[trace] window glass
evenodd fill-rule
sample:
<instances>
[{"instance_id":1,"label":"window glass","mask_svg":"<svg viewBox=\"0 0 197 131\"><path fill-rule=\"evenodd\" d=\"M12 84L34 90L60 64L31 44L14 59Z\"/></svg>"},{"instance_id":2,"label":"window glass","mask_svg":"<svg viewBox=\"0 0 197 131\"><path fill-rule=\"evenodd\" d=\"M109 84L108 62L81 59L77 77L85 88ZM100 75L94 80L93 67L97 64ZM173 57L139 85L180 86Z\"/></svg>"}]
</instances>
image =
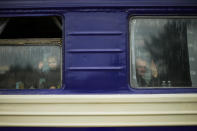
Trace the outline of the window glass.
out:
<instances>
[{"instance_id":1,"label":"window glass","mask_svg":"<svg viewBox=\"0 0 197 131\"><path fill-rule=\"evenodd\" d=\"M179 17L156 17L136 17L131 19L130 24L130 28L131 34L130 38L131 48L131 83L136 87L197 87L197 19L188 17L189 18Z\"/></svg>"},{"instance_id":2,"label":"window glass","mask_svg":"<svg viewBox=\"0 0 197 131\"><path fill-rule=\"evenodd\" d=\"M61 18L54 16L49 17L24 17L4 18L0 18L0 61L0 89L57 89L61 87L61 45L62 29Z\"/></svg>"}]
</instances>

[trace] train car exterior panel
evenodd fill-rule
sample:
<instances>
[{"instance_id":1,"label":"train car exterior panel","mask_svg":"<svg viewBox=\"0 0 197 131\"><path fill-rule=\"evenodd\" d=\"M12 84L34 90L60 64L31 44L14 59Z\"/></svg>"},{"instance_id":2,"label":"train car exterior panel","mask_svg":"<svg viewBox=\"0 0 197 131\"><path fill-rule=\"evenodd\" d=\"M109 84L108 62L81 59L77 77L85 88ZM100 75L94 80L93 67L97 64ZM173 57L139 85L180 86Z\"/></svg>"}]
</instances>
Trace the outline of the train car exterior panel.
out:
<instances>
[{"instance_id":1,"label":"train car exterior panel","mask_svg":"<svg viewBox=\"0 0 197 131\"><path fill-rule=\"evenodd\" d=\"M196 97L197 88L141 88L134 88L130 81L131 61L131 49L130 39L131 29L129 25L131 18L138 16L149 17L180 17L184 18L187 17L196 18L197 10L197 3L195 0L171 1L170 0L160 1L152 0L148 1L144 0L140 1L134 0L87 0L83 1L79 0L65 1L61 0L53 1L44 1L38 0L34 1L30 0L26 1L22 0L15 1L11 0L2 0L0 3L0 17L17 17L60 16L63 24L62 39L62 79L61 88L54 90L37 89L33 90L26 89L22 90L12 90L6 89L0 90L0 130L21 130L39 130L58 131L68 130L72 131L79 130L85 131L98 130L124 131L131 130L141 131L146 130L177 130L181 131L192 130L196 130L197 120L197 95Z\"/></svg>"}]
</instances>

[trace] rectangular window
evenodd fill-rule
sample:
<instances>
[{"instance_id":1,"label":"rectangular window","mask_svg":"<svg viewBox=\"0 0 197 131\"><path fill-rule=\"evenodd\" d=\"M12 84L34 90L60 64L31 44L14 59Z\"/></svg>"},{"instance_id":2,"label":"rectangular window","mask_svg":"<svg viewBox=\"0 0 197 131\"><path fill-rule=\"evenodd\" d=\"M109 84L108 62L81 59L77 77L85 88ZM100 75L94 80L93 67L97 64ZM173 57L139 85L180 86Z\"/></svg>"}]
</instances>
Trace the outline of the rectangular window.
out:
<instances>
[{"instance_id":1,"label":"rectangular window","mask_svg":"<svg viewBox=\"0 0 197 131\"><path fill-rule=\"evenodd\" d=\"M4 18L0 18L0 80L0 89L55 89L60 88L61 84L61 63L62 59L61 55L62 35L62 25L61 18L56 16L52 16L48 17L42 16L44 17L18 17Z\"/></svg>"},{"instance_id":2,"label":"rectangular window","mask_svg":"<svg viewBox=\"0 0 197 131\"><path fill-rule=\"evenodd\" d=\"M135 17L131 18L130 23L130 28L131 60L131 83L136 87L197 87L197 19L190 17L178 17L174 16L168 17L155 17L151 16L149 17Z\"/></svg>"}]
</instances>

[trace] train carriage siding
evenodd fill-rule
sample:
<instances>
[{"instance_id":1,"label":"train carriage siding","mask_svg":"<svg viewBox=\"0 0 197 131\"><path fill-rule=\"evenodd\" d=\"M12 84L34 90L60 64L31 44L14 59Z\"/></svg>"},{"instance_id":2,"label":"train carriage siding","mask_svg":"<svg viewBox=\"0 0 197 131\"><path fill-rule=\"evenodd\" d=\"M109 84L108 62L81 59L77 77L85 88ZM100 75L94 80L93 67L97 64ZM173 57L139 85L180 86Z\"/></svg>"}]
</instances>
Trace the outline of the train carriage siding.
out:
<instances>
[{"instance_id":1,"label":"train carriage siding","mask_svg":"<svg viewBox=\"0 0 197 131\"><path fill-rule=\"evenodd\" d=\"M47 29L52 29L51 33L44 32L40 38L36 35L31 37L24 33L25 38L20 38L21 29L16 33L17 39L11 40L12 34L1 36L1 23L0 26L0 43L7 43L0 46L6 48L4 51L8 54L7 47L13 48L15 53L22 49L28 52L31 46L37 47L40 44L44 49L58 47L55 52L58 56L59 60L58 67L61 69L58 75L59 84L58 89L52 90L39 88L37 89L14 89L18 87L16 83L13 89L5 88L0 90L0 130L5 131L17 130L15 131L34 130L62 131L64 130L73 131L80 130L84 131L99 130L123 131L132 130L136 131L151 130L166 130L193 131L197 129L197 90L194 77L192 78L193 85L187 83L183 86L173 86L171 82L168 87L162 86L151 88L147 86L142 88L138 86L136 78L135 59L137 59L137 49L134 48L139 40L137 36L143 28L147 28L149 33L153 32L158 29L162 22L160 21L159 26L156 25L158 19L162 20L171 19L192 19L195 24L197 12L197 2L194 0L164 0L83 0L58 0L54 1L48 0L44 1L40 0L0 0L0 18L13 18L17 19L24 18L46 17L54 20L54 16L59 18L55 19L56 31L54 31L54 26ZM194 24L188 28L187 34L196 30ZM156 69L157 65L159 61L152 62L152 69ZM8 70L9 68L0 65L0 70ZM147 34L142 33L140 38L146 38ZM189 60L194 62L196 58L192 56ZM19 56L15 55L8 60L11 60ZM177 74L182 73L174 71L173 77ZM153 25L147 24L154 19ZM13 40L15 43L16 48L12 45ZM136 21L140 25L133 25ZM167 54L172 54L169 49ZM138 21L144 20L144 24ZM192 38L188 34L187 39ZM187 61L184 67L188 67ZM187 72L195 74L195 70L192 72ZM182 31L181 35L187 32ZM196 68L194 64L191 68ZM41 28L41 30L45 30L46 28ZM35 56L40 54L34 53ZM155 40L159 40L158 36ZM146 43L150 44L150 40ZM191 44L187 46L191 48ZM51 53L53 49L49 49ZM18 85L22 85L19 81ZM27 56L32 53L27 53ZM29 40L31 44L28 45ZM147 79L150 79L150 75Z\"/></svg>"}]
</instances>

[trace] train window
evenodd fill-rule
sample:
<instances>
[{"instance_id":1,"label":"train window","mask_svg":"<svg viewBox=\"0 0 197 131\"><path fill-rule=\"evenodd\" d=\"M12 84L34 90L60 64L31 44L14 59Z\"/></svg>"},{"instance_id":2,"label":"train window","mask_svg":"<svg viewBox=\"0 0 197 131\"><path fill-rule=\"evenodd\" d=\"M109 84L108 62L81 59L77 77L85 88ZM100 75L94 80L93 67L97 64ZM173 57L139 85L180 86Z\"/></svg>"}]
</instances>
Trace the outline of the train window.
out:
<instances>
[{"instance_id":1,"label":"train window","mask_svg":"<svg viewBox=\"0 0 197 131\"><path fill-rule=\"evenodd\" d=\"M130 32L131 66L131 84L135 87L190 87L197 87L197 19L190 17L180 17L172 16L170 17L135 17L131 18L130 23Z\"/></svg>"},{"instance_id":2,"label":"train window","mask_svg":"<svg viewBox=\"0 0 197 131\"><path fill-rule=\"evenodd\" d=\"M41 17L18 17L4 18L0 18L0 61L0 89L55 89L60 88L61 84L61 59L62 31L62 25L61 18L56 16L45 16Z\"/></svg>"}]
</instances>

